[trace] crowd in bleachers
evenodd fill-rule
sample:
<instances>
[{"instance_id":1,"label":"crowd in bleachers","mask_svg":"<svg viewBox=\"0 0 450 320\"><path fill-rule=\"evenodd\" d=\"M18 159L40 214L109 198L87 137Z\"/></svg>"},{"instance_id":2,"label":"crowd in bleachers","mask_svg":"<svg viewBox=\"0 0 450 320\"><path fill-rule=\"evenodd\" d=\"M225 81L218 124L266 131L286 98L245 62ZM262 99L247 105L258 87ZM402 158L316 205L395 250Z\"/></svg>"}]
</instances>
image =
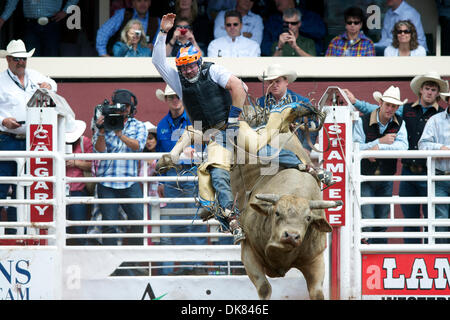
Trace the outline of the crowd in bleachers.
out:
<instances>
[{"instance_id":1,"label":"crowd in bleachers","mask_svg":"<svg viewBox=\"0 0 450 320\"><path fill-rule=\"evenodd\" d=\"M384 16L381 36L376 42L371 39L367 28L365 11L355 5L346 8L339 19L343 29L326 43L327 29L322 16L292 0L274 0L275 8L261 6L265 1L238 0L234 1L216 1L176 0L170 10L177 14L172 27L163 26L164 18L150 15L150 0L123 1L131 8L115 8L111 18L102 25L97 32L96 47L99 56L154 57L153 62L158 67L156 49L163 49L164 56L177 56L180 49L191 61L177 65L179 72L173 73L174 91L169 86L155 93L158 99L168 105L168 113L156 126L137 120L134 116L138 103L135 95L127 90L115 90L111 102L121 106L120 112L125 118L125 128L104 130L104 115L97 116L94 120L92 141L81 136L87 125L81 126L80 136L72 141L74 152L171 152L177 143L172 136L175 130L183 130L191 123L181 99L182 85L188 87L189 80L196 81L202 67L202 56L219 57L266 56L373 56L380 52L386 56L424 56L431 49L427 46L419 13L402 0L386 0L389 9ZM438 74L431 73L415 77L411 82L411 88L418 99L411 103L401 100L399 89L393 87L373 95L378 105L358 100L352 92L346 91L352 103L363 113L368 114L360 121L355 141L367 149L378 148L419 149L448 148L448 134L433 137L433 129L425 125L429 119L434 126L442 122L448 126L450 109L439 115L443 120L433 116L445 110L437 104L440 99L449 103L449 83ZM23 1L24 13L29 25L39 25L38 29L26 28L25 40L11 40L5 50L0 50L0 56L7 59L8 67L0 76L0 150L25 150L24 134L26 103L38 87L56 91L56 82L38 72L26 68L30 56L45 56L48 48L39 37L50 32L44 28L61 20L67 5L79 3L75 0L66 2L63 9L61 1L55 1L47 8L56 18L49 21L37 21L31 10L25 10L28 1ZM286 70L277 64L269 66L261 80L268 83L267 95L259 98L259 106L274 108L296 102L309 103L308 99L287 88L297 77L295 70ZM82 176L92 168L95 175L105 177L131 177L143 174L142 163L135 160L115 160L90 163L82 161L67 161L67 175ZM125 180L121 181L97 183L96 195L100 198L143 198L142 185ZM149 184L149 196L194 197L196 185L192 183L165 183L163 187L157 184ZM426 196L426 182L405 181L400 184L400 196ZM390 162L364 161L363 169L371 174L390 174L397 167ZM392 184L366 184L362 186L363 195L382 196L392 194ZM425 162L415 159L403 162L403 175L426 175ZM98 208L103 220L119 220L119 204L100 204ZM215 72L215 77L201 80L219 87L215 79L235 79L228 71L208 65L203 66L206 73ZM143 220L143 206L138 204L122 204L121 208L130 220ZM386 206L363 206L362 212L363 218L386 218ZM426 217L426 209L416 205L403 205L402 210L406 218ZM68 218L72 220L87 220L87 207L71 205L68 209ZM232 113L233 107L225 94L215 87L208 87L214 98L223 94L222 100L213 102L224 106ZM7 0L0 22L2 27L18 2ZM71 196L87 196L86 184L71 184ZM15 194L15 186L0 185L0 200ZM17 175L17 169L12 163L1 163L2 175ZM164 232L175 230L185 232L204 231L201 226L162 228ZM173 243L205 244L205 238L177 238ZM436 217L449 219L449 205L438 205L436 209ZM450 174L448 161L436 166L436 174ZM192 175L192 162L179 163L183 175ZM441 196L448 196L448 182L436 184L436 192L442 191ZM167 204L166 207L193 208L192 204ZM55 44L60 38L54 29L48 39ZM13 221L17 218L14 208L9 207L8 220ZM118 238L104 238L103 244L116 245ZM195 69L197 74L194 78L177 79ZM143 239L131 238L126 240L128 244L143 244ZM154 160L148 163L149 174L156 174ZM142 233L143 226L132 226L128 232ZM180 175L180 171L172 168L165 175ZM106 226L103 232L116 232L115 226ZM325 171L319 180L332 182ZM189 160L194 149L183 150ZM191 104L199 108L191 91ZM240 111L227 119L238 119ZM251 10L256 4L260 6L256 13ZM227 122L224 129L237 124ZM230 90L225 80L221 87ZM70 230L85 233L85 229ZM310 149L300 135L306 149ZM163 73L169 79L169 72ZM243 87L239 79L238 87Z\"/></svg>"},{"instance_id":2,"label":"crowd in bleachers","mask_svg":"<svg viewBox=\"0 0 450 320\"><path fill-rule=\"evenodd\" d=\"M11 38L23 38L27 47L36 48L35 56L71 56L88 55L129 57L150 56L162 15L173 11L186 28L174 28L167 39L169 56L174 56L177 48L189 42L195 43L201 50L204 56L351 56L436 55L434 32L426 34L423 27L427 22L418 10L404 0L378 0L374 1L352 0L339 1L335 0L321 1L299 0L179 0L166 2L146 0L114 0L110 1L111 17L96 28L93 21L86 18L88 5L84 0L56 1L41 1L37 4L30 0L6 0L0 10L0 29L2 33L1 41L5 46ZM437 0L429 5L429 9L437 9L443 40L449 29L450 5L448 1ZM81 30L68 30L67 24L71 16L69 8L74 5L80 6L82 18ZM398 21L404 21L403 25L407 25L407 33L395 33ZM449 55L448 41L441 42L441 55ZM11 26L4 31L10 20L24 24ZM368 7L374 4L381 10L375 13ZM234 11L235 17L225 18L227 11ZM377 26L373 21L379 18L381 24ZM85 33L87 29L90 33L87 40ZM95 18L95 13L89 12L90 17ZM226 19L239 19L230 23Z\"/></svg>"}]
</instances>

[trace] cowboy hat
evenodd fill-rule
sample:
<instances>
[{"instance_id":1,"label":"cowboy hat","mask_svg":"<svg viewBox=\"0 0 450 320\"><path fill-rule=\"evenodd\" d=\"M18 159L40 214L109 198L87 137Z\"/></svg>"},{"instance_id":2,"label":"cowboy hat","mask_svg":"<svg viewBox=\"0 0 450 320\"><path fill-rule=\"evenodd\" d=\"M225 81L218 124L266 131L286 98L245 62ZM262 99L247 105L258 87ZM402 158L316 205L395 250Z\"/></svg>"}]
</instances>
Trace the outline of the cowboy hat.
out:
<instances>
[{"instance_id":1,"label":"cowboy hat","mask_svg":"<svg viewBox=\"0 0 450 320\"><path fill-rule=\"evenodd\" d=\"M165 102L165 98L166 96L177 95L169 85L166 85L165 89L163 92L161 89L157 89L156 92L156 96L160 101Z\"/></svg>"},{"instance_id":2,"label":"cowboy hat","mask_svg":"<svg viewBox=\"0 0 450 320\"><path fill-rule=\"evenodd\" d=\"M85 122L81 120L77 120L69 114L66 119L65 136L66 143L73 143L79 139L84 132L86 128L86 124Z\"/></svg>"},{"instance_id":3,"label":"cowboy hat","mask_svg":"<svg viewBox=\"0 0 450 320\"><path fill-rule=\"evenodd\" d=\"M445 101L450 97L450 92L441 92L440 95L441 99Z\"/></svg>"},{"instance_id":4,"label":"cowboy hat","mask_svg":"<svg viewBox=\"0 0 450 320\"><path fill-rule=\"evenodd\" d=\"M258 76L259 81L266 81L276 79L283 76L287 78L288 82L291 83L295 81L297 77L297 73L296 72L292 70L288 70L282 67L281 65L277 64L272 64L265 70L264 71L262 76Z\"/></svg>"},{"instance_id":5,"label":"cowboy hat","mask_svg":"<svg viewBox=\"0 0 450 320\"><path fill-rule=\"evenodd\" d=\"M147 131L150 132L156 133L157 131L157 127L150 122L151 121L147 121L144 123L144 127L145 126Z\"/></svg>"},{"instance_id":6,"label":"cowboy hat","mask_svg":"<svg viewBox=\"0 0 450 320\"><path fill-rule=\"evenodd\" d=\"M7 50L0 50L0 57L2 58L6 58L4 57L9 56L21 58L26 58L31 57L34 53L35 49L34 48L28 52L26 50L25 45L23 41L19 39L20 40L11 40L6 49Z\"/></svg>"},{"instance_id":7,"label":"cowboy hat","mask_svg":"<svg viewBox=\"0 0 450 320\"><path fill-rule=\"evenodd\" d=\"M449 86L448 81L441 79L441 78L437 72L432 71L424 75L419 75L414 77L411 82L410 86L413 92L418 96L420 95L420 90L424 82L430 81L434 82L439 86L440 92L448 92L449 90Z\"/></svg>"},{"instance_id":8,"label":"cowboy hat","mask_svg":"<svg viewBox=\"0 0 450 320\"><path fill-rule=\"evenodd\" d=\"M390 86L383 94L381 92L375 91L373 94L374 99L379 103L382 101L390 103L397 105L401 105L405 104L408 100L409 99L406 99L402 101L400 98L400 90L399 88L394 86Z\"/></svg>"}]
</instances>

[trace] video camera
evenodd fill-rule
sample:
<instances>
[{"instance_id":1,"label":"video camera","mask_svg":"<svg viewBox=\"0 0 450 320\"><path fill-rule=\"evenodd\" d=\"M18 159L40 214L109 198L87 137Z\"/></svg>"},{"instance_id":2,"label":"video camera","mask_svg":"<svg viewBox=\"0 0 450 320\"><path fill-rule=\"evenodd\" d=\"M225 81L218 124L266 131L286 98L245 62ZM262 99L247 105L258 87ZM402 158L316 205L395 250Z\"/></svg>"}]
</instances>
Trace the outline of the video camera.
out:
<instances>
[{"instance_id":1,"label":"video camera","mask_svg":"<svg viewBox=\"0 0 450 320\"><path fill-rule=\"evenodd\" d=\"M111 104L106 98L103 103L96 106L94 113L94 122L97 128L101 129L103 128L107 131L112 131L123 130L124 126L124 121L125 119L123 114L120 114L126 110L126 104L117 103ZM97 119L102 115L104 116L104 121L103 125L96 124Z\"/></svg>"}]
</instances>

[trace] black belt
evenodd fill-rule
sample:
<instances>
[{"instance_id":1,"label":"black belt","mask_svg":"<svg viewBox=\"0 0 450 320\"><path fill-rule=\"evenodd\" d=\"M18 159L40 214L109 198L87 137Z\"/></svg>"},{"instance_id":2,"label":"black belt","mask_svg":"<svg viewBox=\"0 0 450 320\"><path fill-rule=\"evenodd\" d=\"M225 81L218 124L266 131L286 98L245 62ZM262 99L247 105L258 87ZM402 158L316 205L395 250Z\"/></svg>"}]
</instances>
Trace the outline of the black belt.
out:
<instances>
[{"instance_id":1,"label":"black belt","mask_svg":"<svg viewBox=\"0 0 450 320\"><path fill-rule=\"evenodd\" d=\"M7 135L19 140L23 140L26 139L26 135L24 134L15 134L8 132L4 132L0 131L0 135Z\"/></svg>"}]
</instances>

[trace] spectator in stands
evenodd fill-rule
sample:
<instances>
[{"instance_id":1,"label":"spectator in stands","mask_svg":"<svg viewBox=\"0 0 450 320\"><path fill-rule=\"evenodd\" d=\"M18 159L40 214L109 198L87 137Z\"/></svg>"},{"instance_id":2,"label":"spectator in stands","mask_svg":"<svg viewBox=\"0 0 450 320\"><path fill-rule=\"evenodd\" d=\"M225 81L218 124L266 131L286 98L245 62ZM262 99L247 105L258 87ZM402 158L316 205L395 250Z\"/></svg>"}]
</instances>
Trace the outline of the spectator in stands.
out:
<instances>
[{"instance_id":1,"label":"spectator in stands","mask_svg":"<svg viewBox=\"0 0 450 320\"><path fill-rule=\"evenodd\" d=\"M140 21L144 27L146 39L149 48L152 49L156 34L159 28L160 19L156 17L151 16L149 10L151 4L151 0L132 0L132 8L125 8L116 11L114 15L99 28L96 39L96 46L99 56L112 56L113 54L112 48L116 42L120 40L120 35L122 30L131 19L136 19Z\"/></svg>"},{"instance_id":2,"label":"spectator in stands","mask_svg":"<svg viewBox=\"0 0 450 320\"><path fill-rule=\"evenodd\" d=\"M190 24L189 19L179 16L177 16L175 23L175 28L173 31L169 32L168 36L171 40L167 42L166 46L166 50L167 56L175 57L181 47L186 46L193 45L199 50L201 50L195 39L192 26Z\"/></svg>"},{"instance_id":3,"label":"spectator in stands","mask_svg":"<svg viewBox=\"0 0 450 320\"><path fill-rule=\"evenodd\" d=\"M113 126L109 127L102 114L94 119L97 127L93 137L94 152L103 153L121 153L142 152L146 142L147 136L147 131L144 124L140 121L133 117L136 110L137 100L135 95L129 91L124 89L119 89L114 92L112 99L113 104L119 104L121 110L119 114L123 116L123 129ZM97 184L98 198L142 198L143 195L141 186L138 182L127 181L126 178L138 176L139 161L135 160L125 160L103 160L99 162L96 174L97 177L122 177L123 181L104 181ZM119 205L123 208L129 220L143 220L143 205L138 203L129 203L125 204L113 203L102 203L99 205L103 220L119 220ZM117 245L117 238L110 238L106 237L102 239L104 245ZM144 241L140 238L131 238L127 240L129 245L142 245ZM143 226L130 226L129 232L134 233L143 233ZM103 226L103 233L116 233L116 228L110 226ZM113 120L110 125L115 124Z\"/></svg>"},{"instance_id":4,"label":"spectator in stands","mask_svg":"<svg viewBox=\"0 0 450 320\"><path fill-rule=\"evenodd\" d=\"M63 0L42 0L38 1L30 0L23 0L23 12L25 20L25 33L24 40L27 47L35 48L35 56L51 56L49 57L59 56L61 32L60 31L61 25L67 15L67 10L70 6L78 4L79 0L71 0L65 1L64 7L62 6ZM8 20L16 8L19 0L7 0L2 14L0 17L0 30L6 20Z\"/></svg>"},{"instance_id":5,"label":"spectator in stands","mask_svg":"<svg viewBox=\"0 0 450 320\"><path fill-rule=\"evenodd\" d=\"M393 35L393 40L391 45L386 48L384 52L384 56L427 56L425 48L418 44L417 37L417 32L415 26L408 20L404 21L400 21L395 24L392 31Z\"/></svg>"},{"instance_id":6,"label":"spectator in stands","mask_svg":"<svg viewBox=\"0 0 450 320\"><path fill-rule=\"evenodd\" d=\"M134 19L129 21L121 31L121 36L120 40L114 44L113 51L113 55L116 57L151 57L151 50L147 45L145 33L142 23L138 19Z\"/></svg>"},{"instance_id":7,"label":"spectator in stands","mask_svg":"<svg viewBox=\"0 0 450 320\"><path fill-rule=\"evenodd\" d=\"M294 102L301 102L310 103L309 99L300 95L300 94L294 92L288 88L289 84L294 82L297 77L297 73L293 70L288 70L277 64L272 64L263 72L263 76L258 77L260 81L263 81L267 85L266 94L257 100L257 105L261 107L264 110L273 108ZM303 131L297 130L297 135L304 148L310 152L311 148L304 136ZM318 132L311 132L311 140L314 145L317 138Z\"/></svg>"},{"instance_id":8,"label":"spectator in stands","mask_svg":"<svg viewBox=\"0 0 450 320\"><path fill-rule=\"evenodd\" d=\"M450 92L443 92L439 95L447 104L446 110L435 115L429 118L425 125L422 135L418 143L419 149L424 150L450 150ZM436 175L443 175L450 176L450 157L445 158L437 158L435 165ZM446 181L435 181L435 197L450 197L450 178ZM435 215L436 219L450 219L450 205L448 204L435 204ZM450 231L450 227L436 227L435 232L446 232ZM435 243L450 243L450 238L437 238Z\"/></svg>"},{"instance_id":9,"label":"spectator in stands","mask_svg":"<svg viewBox=\"0 0 450 320\"><path fill-rule=\"evenodd\" d=\"M83 135L86 128L86 123L81 120L76 120L69 115L66 121L66 144L72 145L72 153L93 153L93 148L91 140ZM84 177L84 172L91 172L91 161L87 160L68 160L66 163L66 176L71 177ZM88 221L88 204L84 203L78 203L67 206L66 211L67 220L80 221ZM69 197L85 197L89 195L86 184L82 182L69 184ZM88 227L80 226L67 227L67 233L78 234L86 234ZM68 244L79 245L83 245L86 243L86 239L80 239L76 238L68 240Z\"/></svg>"},{"instance_id":10,"label":"spectator in stands","mask_svg":"<svg viewBox=\"0 0 450 320\"><path fill-rule=\"evenodd\" d=\"M264 23L264 27L263 40L261 44L261 54L264 56L272 56L272 46L274 42L278 41L280 35L283 31L283 20L282 15L284 11L289 8L295 8L295 0L275 0L275 4L278 11L276 14L270 15ZM327 32L326 27L321 17L315 12L300 8L302 23L299 31L300 35L307 37L315 41L316 47L316 53L322 52L323 48L323 39Z\"/></svg>"},{"instance_id":11,"label":"spectator in stands","mask_svg":"<svg viewBox=\"0 0 450 320\"><path fill-rule=\"evenodd\" d=\"M264 24L261 16L252 12L251 10L254 4L254 0L237 0L236 5L234 9L240 13L242 17L242 35L245 37L255 41L260 45L261 45L263 34ZM225 14L227 10L221 10L218 14L215 20L214 25L214 37L215 39L228 35L225 26Z\"/></svg>"},{"instance_id":12,"label":"spectator in stands","mask_svg":"<svg viewBox=\"0 0 450 320\"><path fill-rule=\"evenodd\" d=\"M211 42L208 47L208 57L256 57L260 56L260 47L257 42L245 37L241 34L242 26L242 18L240 13L234 10L226 11L225 18L225 26L227 35L216 39Z\"/></svg>"},{"instance_id":13,"label":"spectator in stands","mask_svg":"<svg viewBox=\"0 0 450 320\"><path fill-rule=\"evenodd\" d=\"M314 41L299 34L299 30L302 24L300 11L295 8L289 8L283 11L283 30L278 39L272 45L272 52L273 56L300 56L304 57L309 56L316 56L316 51Z\"/></svg>"},{"instance_id":14,"label":"spectator in stands","mask_svg":"<svg viewBox=\"0 0 450 320\"><path fill-rule=\"evenodd\" d=\"M417 31L418 39L419 44L423 47L428 51L425 34L422 25L420 13L406 2L407 1L401 0L386 0L386 5L390 8L386 13L384 17L382 30L381 33L381 38L379 42L375 43L376 54L381 57L384 53L384 49L392 43L393 36L392 31L396 22L400 21L405 20L410 20L415 27Z\"/></svg>"},{"instance_id":15,"label":"spectator in stands","mask_svg":"<svg viewBox=\"0 0 450 320\"><path fill-rule=\"evenodd\" d=\"M207 7L207 12L208 18L212 21L214 21L220 11L226 11L234 9L236 5L237 0L208 0Z\"/></svg>"},{"instance_id":16,"label":"spectator in stands","mask_svg":"<svg viewBox=\"0 0 450 320\"><path fill-rule=\"evenodd\" d=\"M368 38L361 29L365 23L365 19L363 11L358 7L349 7L344 13L345 28L346 32L333 38L329 45L325 56L355 56L359 57L364 56L375 56L375 52L374 45L371 39Z\"/></svg>"},{"instance_id":17,"label":"spectator in stands","mask_svg":"<svg viewBox=\"0 0 450 320\"><path fill-rule=\"evenodd\" d=\"M425 124L430 117L443 110L437 103L440 92L448 92L449 87L448 82L444 80L435 72L426 73L428 74L415 76L410 83L411 88L418 98L415 102L406 104L400 107L396 114L401 116L405 122L408 135L408 140L409 150L418 150L418 142L422 134ZM427 194L427 181L401 181L399 191L400 197L425 197ZM411 159L402 159L402 175L426 175L426 159ZM420 218L421 212L421 207L425 218L427 215L427 206L416 204L405 204L401 206L405 218ZM345 89L351 103L363 113L369 113L378 107L364 101L357 100L351 92ZM420 243L420 239L404 239L405 243ZM404 230L414 232L419 231L419 227L405 227Z\"/></svg>"},{"instance_id":18,"label":"spectator in stands","mask_svg":"<svg viewBox=\"0 0 450 320\"><path fill-rule=\"evenodd\" d=\"M38 88L45 88L56 92L57 88L56 82L50 78L43 75L39 72L32 69L27 68L27 59L34 55L35 49L27 51L23 40L11 40L5 50L0 50L0 58L5 58L8 68L0 74L0 151L22 151L26 150L26 143L25 138L27 122L26 124L27 103ZM15 176L18 174L17 169L17 165L15 161L0 161L0 176ZM16 184L0 184L0 199L6 199L11 186L12 189L12 200L16 197ZM7 221L17 221L17 214L15 206L9 206L7 210ZM6 234L15 234L17 229L8 228L4 229Z\"/></svg>"},{"instance_id":19,"label":"spectator in stands","mask_svg":"<svg viewBox=\"0 0 450 320\"><path fill-rule=\"evenodd\" d=\"M439 16L439 24L441 28L441 54L446 56L450 55L450 41L448 41L448 36L450 33L450 0L435 0Z\"/></svg>"},{"instance_id":20,"label":"spectator in stands","mask_svg":"<svg viewBox=\"0 0 450 320\"><path fill-rule=\"evenodd\" d=\"M207 52L207 48L209 43L214 39L213 30L214 27L212 21L209 20L206 15L200 15L198 11L198 5L197 0L176 0L175 7L175 12L177 16L182 17L189 19L189 22L192 27L193 32L196 36L196 40L198 45L203 52Z\"/></svg>"},{"instance_id":21,"label":"spectator in stands","mask_svg":"<svg viewBox=\"0 0 450 320\"><path fill-rule=\"evenodd\" d=\"M181 101L178 96L170 86L166 85L165 90L158 89L155 94L159 100L167 104L169 112L157 125L157 142L156 151L169 153L171 151L187 126L192 125ZM165 198L191 198L195 196L197 187L197 183L192 181L182 182L177 181L175 182L165 182L164 187L163 194ZM195 174L192 164L192 157L194 150L192 147L187 147L181 156L178 164L178 168L171 168L163 175L170 176L194 176ZM173 238L161 238L161 244L188 245L207 245L206 238L194 237L175 237ZM161 226L161 232L166 233L174 232L183 233L208 232L206 226L195 226L191 225ZM167 208L181 208L194 210L196 204L191 202L189 203L167 203ZM163 215L162 219L175 220L193 220L192 216L186 215L172 215L168 217ZM162 270L162 274L167 274L173 271L169 269ZM188 268L183 271L192 271L192 268Z\"/></svg>"},{"instance_id":22,"label":"spectator in stands","mask_svg":"<svg viewBox=\"0 0 450 320\"><path fill-rule=\"evenodd\" d=\"M379 107L371 113L366 114L356 122L353 131L353 141L359 143L360 150L408 150L408 145L407 134L405 124L401 117L394 115L400 106L406 103L407 99L403 101L400 98L400 88L391 86L382 94L378 91L373 93L374 99L379 103ZM370 158L361 160L361 174L368 175L394 175L397 170L397 158L393 159L376 159ZM393 186L393 181L370 181L361 183L361 197L388 197L392 196ZM361 205L361 215L363 219L387 219L389 216L389 211L390 205L370 205ZM387 227L368 227L363 229L364 232L385 232ZM370 238L367 242L371 244L376 243L387 243L387 238Z\"/></svg>"}]
</instances>

